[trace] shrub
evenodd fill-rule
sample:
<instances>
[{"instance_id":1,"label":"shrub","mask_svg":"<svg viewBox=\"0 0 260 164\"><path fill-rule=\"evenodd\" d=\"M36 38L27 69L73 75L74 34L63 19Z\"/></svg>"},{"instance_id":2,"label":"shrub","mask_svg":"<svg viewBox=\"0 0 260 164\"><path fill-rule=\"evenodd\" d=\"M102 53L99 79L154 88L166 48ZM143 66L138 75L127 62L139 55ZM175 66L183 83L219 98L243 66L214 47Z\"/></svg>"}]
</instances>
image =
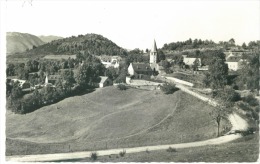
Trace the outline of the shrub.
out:
<instances>
[{"instance_id":1,"label":"shrub","mask_svg":"<svg viewBox=\"0 0 260 164\"><path fill-rule=\"evenodd\" d=\"M118 87L117 88L120 90L126 90L127 88L124 84L120 84L116 86Z\"/></svg>"},{"instance_id":2,"label":"shrub","mask_svg":"<svg viewBox=\"0 0 260 164\"><path fill-rule=\"evenodd\" d=\"M243 98L243 101L247 103L251 106L257 106L259 103L257 99L251 94L249 94L249 95Z\"/></svg>"},{"instance_id":3,"label":"shrub","mask_svg":"<svg viewBox=\"0 0 260 164\"><path fill-rule=\"evenodd\" d=\"M171 94L178 90L178 88L176 88L175 84L171 84L167 83L165 85L164 83L161 87L161 90L166 94Z\"/></svg>"},{"instance_id":4,"label":"shrub","mask_svg":"<svg viewBox=\"0 0 260 164\"><path fill-rule=\"evenodd\" d=\"M174 148L170 147L165 151L170 152L176 152L178 151Z\"/></svg>"},{"instance_id":5,"label":"shrub","mask_svg":"<svg viewBox=\"0 0 260 164\"><path fill-rule=\"evenodd\" d=\"M98 157L96 152L92 152L90 157L93 161L97 160L97 156Z\"/></svg>"},{"instance_id":6,"label":"shrub","mask_svg":"<svg viewBox=\"0 0 260 164\"><path fill-rule=\"evenodd\" d=\"M120 152L119 153L119 154L122 158L126 153L126 151L124 150Z\"/></svg>"}]
</instances>

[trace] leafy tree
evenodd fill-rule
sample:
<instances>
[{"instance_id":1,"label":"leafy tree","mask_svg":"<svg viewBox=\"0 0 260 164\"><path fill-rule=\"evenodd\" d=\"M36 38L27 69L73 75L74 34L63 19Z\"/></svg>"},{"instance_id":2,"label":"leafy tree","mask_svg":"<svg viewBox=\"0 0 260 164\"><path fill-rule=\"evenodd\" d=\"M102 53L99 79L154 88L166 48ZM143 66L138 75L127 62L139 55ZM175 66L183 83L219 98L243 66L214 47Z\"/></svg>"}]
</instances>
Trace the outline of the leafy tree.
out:
<instances>
[{"instance_id":1,"label":"leafy tree","mask_svg":"<svg viewBox=\"0 0 260 164\"><path fill-rule=\"evenodd\" d=\"M15 65L13 64L9 64L7 65L6 74L8 76L14 76L15 74Z\"/></svg>"},{"instance_id":2,"label":"leafy tree","mask_svg":"<svg viewBox=\"0 0 260 164\"><path fill-rule=\"evenodd\" d=\"M105 72L105 75L109 77L110 79L114 80L118 77L118 73L120 71L116 68L112 67L108 67Z\"/></svg>"},{"instance_id":3,"label":"leafy tree","mask_svg":"<svg viewBox=\"0 0 260 164\"><path fill-rule=\"evenodd\" d=\"M259 56L260 56L259 52L255 52L249 55L247 60L249 63L244 66L236 80L238 85L240 89L248 89L252 91L257 90L259 90L259 79L260 81L259 74Z\"/></svg>"},{"instance_id":4,"label":"leafy tree","mask_svg":"<svg viewBox=\"0 0 260 164\"><path fill-rule=\"evenodd\" d=\"M197 57L193 63L192 67L194 71L197 71L199 66L200 66L200 62L198 58Z\"/></svg>"},{"instance_id":5,"label":"leafy tree","mask_svg":"<svg viewBox=\"0 0 260 164\"><path fill-rule=\"evenodd\" d=\"M244 49L247 49L247 44L246 46L245 41L242 45L243 50Z\"/></svg>"},{"instance_id":6,"label":"leafy tree","mask_svg":"<svg viewBox=\"0 0 260 164\"><path fill-rule=\"evenodd\" d=\"M235 45L235 41L234 38L232 38L229 40L229 44L234 45Z\"/></svg>"},{"instance_id":7,"label":"leafy tree","mask_svg":"<svg viewBox=\"0 0 260 164\"><path fill-rule=\"evenodd\" d=\"M158 62L159 62L166 59L166 57L163 51L162 50L158 50Z\"/></svg>"},{"instance_id":8,"label":"leafy tree","mask_svg":"<svg viewBox=\"0 0 260 164\"><path fill-rule=\"evenodd\" d=\"M230 101L228 97L226 99L222 99L224 98L220 96L222 95L217 95L216 98L218 101L219 99L218 103L209 114L210 114L210 115L216 122L218 127L218 131L217 135L219 138L220 134L220 124L222 119L226 118L231 111L230 108L229 103L230 105Z\"/></svg>"},{"instance_id":9,"label":"leafy tree","mask_svg":"<svg viewBox=\"0 0 260 164\"><path fill-rule=\"evenodd\" d=\"M63 81L64 87L64 88L70 92L71 90L71 88L75 82L74 75L73 71L70 69L69 70L65 70L61 72L61 77Z\"/></svg>"},{"instance_id":10,"label":"leafy tree","mask_svg":"<svg viewBox=\"0 0 260 164\"><path fill-rule=\"evenodd\" d=\"M222 55L217 52L216 57L213 57L211 61L210 62L209 68L208 72L210 72L204 77L210 79L206 80L203 81L206 82L207 85L209 80L210 86L211 88L216 89L222 88L222 90L227 83L228 67L228 66L222 58L223 55Z\"/></svg>"}]
</instances>

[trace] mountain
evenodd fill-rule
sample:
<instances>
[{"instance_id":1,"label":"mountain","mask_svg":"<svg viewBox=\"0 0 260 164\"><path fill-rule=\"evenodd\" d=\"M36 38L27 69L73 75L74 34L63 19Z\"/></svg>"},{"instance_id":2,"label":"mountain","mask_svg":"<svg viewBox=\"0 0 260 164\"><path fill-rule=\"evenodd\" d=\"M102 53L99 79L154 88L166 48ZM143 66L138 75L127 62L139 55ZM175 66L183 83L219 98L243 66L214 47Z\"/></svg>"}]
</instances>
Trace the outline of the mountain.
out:
<instances>
[{"instance_id":1,"label":"mountain","mask_svg":"<svg viewBox=\"0 0 260 164\"><path fill-rule=\"evenodd\" d=\"M38 36L42 41L46 43L50 42L54 40L62 39L63 37L51 35L46 36L42 35L40 36Z\"/></svg>"},{"instance_id":2,"label":"mountain","mask_svg":"<svg viewBox=\"0 0 260 164\"><path fill-rule=\"evenodd\" d=\"M37 36L26 33L12 32L7 32L6 35L6 46L7 44L6 51L7 55L24 52L27 50L31 49L35 46L37 47L44 44L44 42L39 38Z\"/></svg>"},{"instance_id":3,"label":"mountain","mask_svg":"<svg viewBox=\"0 0 260 164\"><path fill-rule=\"evenodd\" d=\"M37 47L37 48L18 54L16 54L21 56L21 55L25 57L36 56L43 56L51 54L54 55L69 55L76 54L83 51L94 55L107 55L111 56L116 55L121 55L121 56L126 54L126 51L122 48L120 47L110 40L106 38L101 35L95 34L85 34L87 35L83 35L73 36L61 39L55 40Z\"/></svg>"}]
</instances>

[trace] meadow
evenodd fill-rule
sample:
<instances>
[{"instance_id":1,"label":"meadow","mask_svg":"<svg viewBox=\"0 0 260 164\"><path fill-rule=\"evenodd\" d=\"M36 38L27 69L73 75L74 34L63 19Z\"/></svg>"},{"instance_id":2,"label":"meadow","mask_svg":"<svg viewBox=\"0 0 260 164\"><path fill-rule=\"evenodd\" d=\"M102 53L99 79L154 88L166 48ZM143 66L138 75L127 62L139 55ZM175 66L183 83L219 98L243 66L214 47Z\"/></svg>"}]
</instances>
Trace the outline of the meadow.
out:
<instances>
[{"instance_id":1,"label":"meadow","mask_svg":"<svg viewBox=\"0 0 260 164\"><path fill-rule=\"evenodd\" d=\"M203 140L216 137L217 129L217 125L209 115L212 107L193 97L179 90L172 94L166 95L158 90L150 91L131 88L124 91L118 90L115 86L108 87L96 89L94 92L83 95L67 98L55 104L43 107L31 113L23 115L14 114L9 111L6 114L6 155L29 154L37 154L71 152L88 150L91 151L104 149L134 147L139 146L181 143ZM231 127L228 121L223 120L221 128L223 134Z\"/></svg>"}]
</instances>

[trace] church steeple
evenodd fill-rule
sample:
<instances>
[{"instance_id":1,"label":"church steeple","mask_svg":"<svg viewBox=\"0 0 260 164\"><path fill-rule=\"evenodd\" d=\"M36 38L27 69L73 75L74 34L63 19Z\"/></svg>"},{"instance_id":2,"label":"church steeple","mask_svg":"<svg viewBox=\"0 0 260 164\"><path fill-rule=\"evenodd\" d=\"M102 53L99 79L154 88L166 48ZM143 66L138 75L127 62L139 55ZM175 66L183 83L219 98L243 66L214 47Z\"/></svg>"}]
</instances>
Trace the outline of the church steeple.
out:
<instances>
[{"instance_id":1,"label":"church steeple","mask_svg":"<svg viewBox=\"0 0 260 164\"><path fill-rule=\"evenodd\" d=\"M157 50L156 42L155 39L152 47L152 48L150 52L150 64L156 64L158 60L156 59L158 59L157 55L158 57Z\"/></svg>"}]
</instances>

